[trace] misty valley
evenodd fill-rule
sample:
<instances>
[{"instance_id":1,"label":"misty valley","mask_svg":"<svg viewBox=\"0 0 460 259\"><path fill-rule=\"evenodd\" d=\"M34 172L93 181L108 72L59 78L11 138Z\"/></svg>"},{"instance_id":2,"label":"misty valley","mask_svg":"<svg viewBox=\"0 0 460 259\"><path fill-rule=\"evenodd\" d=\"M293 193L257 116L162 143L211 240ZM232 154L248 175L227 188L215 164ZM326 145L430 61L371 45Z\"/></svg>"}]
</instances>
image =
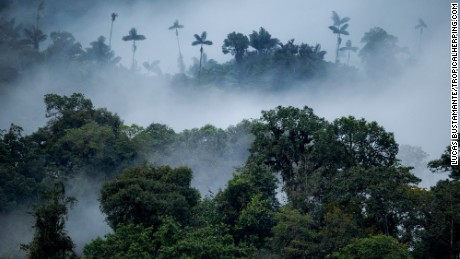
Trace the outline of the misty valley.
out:
<instances>
[{"instance_id":1,"label":"misty valley","mask_svg":"<svg viewBox=\"0 0 460 259\"><path fill-rule=\"evenodd\" d=\"M416 2L376 1L375 6L394 14L395 18L369 19L374 4L350 0L331 3L289 0L284 3L238 0L236 5L217 1L127 1L8 0L0 2L0 195L0 258L460 258L460 168L451 164L448 130L448 81L442 77L450 70L444 68L443 32L449 6L439 2L423 3L408 16L403 9Z\"/></svg>"}]
</instances>

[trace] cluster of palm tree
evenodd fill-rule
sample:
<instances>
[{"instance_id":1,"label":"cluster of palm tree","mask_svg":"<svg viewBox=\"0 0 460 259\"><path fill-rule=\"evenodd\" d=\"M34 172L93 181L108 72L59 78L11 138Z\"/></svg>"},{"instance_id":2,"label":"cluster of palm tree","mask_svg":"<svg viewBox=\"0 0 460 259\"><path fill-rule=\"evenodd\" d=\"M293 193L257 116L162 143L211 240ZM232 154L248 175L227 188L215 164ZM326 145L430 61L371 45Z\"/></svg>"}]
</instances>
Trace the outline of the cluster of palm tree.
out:
<instances>
[{"instance_id":1,"label":"cluster of palm tree","mask_svg":"<svg viewBox=\"0 0 460 259\"><path fill-rule=\"evenodd\" d=\"M335 63L340 63L340 52L346 52L347 56L347 64L349 64L351 52L355 52L359 49L352 45L352 41L347 39L345 46L341 47L343 41L342 37L350 35L348 31L350 17L344 17L342 18L333 10L332 15L333 24L329 28L333 33L337 35L336 53L335 58ZM281 49L285 49L289 47L289 42L285 44L281 44L276 38L271 38L271 35L262 27L259 32L254 32L248 37L244 36L245 48L251 46L256 49L257 54L261 55L265 53L267 49L271 49L275 46L279 46ZM213 41L207 40L207 32L205 30L200 34L194 34L195 39L192 43L193 46L200 45L200 56L198 78L200 81L202 68L203 52L203 45L212 45ZM179 38L179 30L185 27L176 19L172 25L167 29L175 31L179 55L178 61L180 73L185 73L185 68ZM132 61L132 67L135 67L135 53L137 48L136 41L146 40L144 35L138 34L136 29L132 28L127 35L122 38L125 41L133 41L132 52L133 52ZM236 61L241 61L241 50L236 48L230 39L226 39L224 43L223 50L225 54L230 53L235 54ZM423 30L428 27L423 20L419 18L419 22L414 28L420 31L419 50L421 45ZM111 24L109 40L109 46L111 46L113 24L118 14L112 12L111 17ZM43 40L40 35L34 36ZM325 52L323 50L321 56L324 56ZM38 24L38 16L37 14L37 26ZM27 32L32 35L33 32ZM157 62L154 66L158 66ZM237 36L242 36L240 35L234 34ZM236 54L239 54L238 58ZM244 42L240 40L239 42Z\"/></svg>"}]
</instances>

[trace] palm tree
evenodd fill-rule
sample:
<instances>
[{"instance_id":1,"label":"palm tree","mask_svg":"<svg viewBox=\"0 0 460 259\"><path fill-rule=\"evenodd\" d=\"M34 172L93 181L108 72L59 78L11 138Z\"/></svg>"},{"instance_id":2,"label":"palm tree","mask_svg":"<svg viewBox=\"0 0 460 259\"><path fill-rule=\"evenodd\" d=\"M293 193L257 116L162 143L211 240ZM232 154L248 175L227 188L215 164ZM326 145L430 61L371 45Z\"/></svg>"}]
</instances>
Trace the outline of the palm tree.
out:
<instances>
[{"instance_id":1,"label":"palm tree","mask_svg":"<svg viewBox=\"0 0 460 259\"><path fill-rule=\"evenodd\" d=\"M26 41L27 43L32 45L38 52L39 50L39 44L47 39L47 35L42 32L41 30L34 26L29 27L31 28L24 28L24 33L27 39Z\"/></svg>"},{"instance_id":2,"label":"palm tree","mask_svg":"<svg viewBox=\"0 0 460 259\"><path fill-rule=\"evenodd\" d=\"M336 59L336 63L340 62L338 57L339 53L340 45L342 41L341 35L349 35L349 32L345 30L348 28L348 24L346 23L351 19L347 17L341 19L335 11L333 11L333 15L332 17L333 21L333 25L328 28L335 34L337 34L337 40Z\"/></svg>"},{"instance_id":3,"label":"palm tree","mask_svg":"<svg viewBox=\"0 0 460 259\"><path fill-rule=\"evenodd\" d=\"M199 79L200 81L201 68L203 52L203 45L212 45L213 43L212 41L206 40L207 36L207 34L205 30L204 33L203 31L200 37L198 34L195 34L194 36L196 40L193 43L192 41L192 46L199 45L200 45L200 57L199 74Z\"/></svg>"},{"instance_id":4,"label":"palm tree","mask_svg":"<svg viewBox=\"0 0 460 259\"><path fill-rule=\"evenodd\" d=\"M179 24L178 20L176 19L172 26L169 27L169 30L175 30L177 41L178 48L179 52L179 60L178 58L180 72L183 73L184 73L185 69L185 65L184 65L182 56L180 46L178 34L178 29L184 28L184 26Z\"/></svg>"},{"instance_id":5,"label":"palm tree","mask_svg":"<svg viewBox=\"0 0 460 259\"><path fill-rule=\"evenodd\" d=\"M38 6L37 5L36 18L36 23L34 27L33 24L30 28L26 28L23 30L25 35L28 39L27 40L28 43L32 44L34 48L38 51L40 42L45 41L47 37L48 36L42 32L39 28L41 17L42 19L41 12L43 11L44 7L44 0L40 0Z\"/></svg>"},{"instance_id":6,"label":"palm tree","mask_svg":"<svg viewBox=\"0 0 460 259\"><path fill-rule=\"evenodd\" d=\"M162 75L162 72L160 67L159 66L160 61L159 60L155 60L150 63L148 62L144 62L143 64L144 68L151 72L152 72L158 75L158 76Z\"/></svg>"},{"instance_id":7,"label":"palm tree","mask_svg":"<svg viewBox=\"0 0 460 259\"><path fill-rule=\"evenodd\" d=\"M259 55L261 54L265 54L276 47L279 43L279 40L276 38L272 38L271 34L262 27L260 27L259 32L253 31L254 32L249 35L249 45L255 49Z\"/></svg>"},{"instance_id":8,"label":"palm tree","mask_svg":"<svg viewBox=\"0 0 460 259\"><path fill-rule=\"evenodd\" d=\"M132 28L127 36L124 36L122 39L125 41L132 41L133 43L132 49L133 53L132 60L132 70L134 67L134 58L135 52L137 48L135 42L140 40L144 40L147 38L143 35L137 34L137 30L134 28Z\"/></svg>"},{"instance_id":9,"label":"palm tree","mask_svg":"<svg viewBox=\"0 0 460 259\"><path fill-rule=\"evenodd\" d=\"M112 13L111 16L111 25L109 39L109 47L111 47L112 34L114 21L115 21L118 16L118 14L116 13Z\"/></svg>"},{"instance_id":10,"label":"palm tree","mask_svg":"<svg viewBox=\"0 0 460 259\"><path fill-rule=\"evenodd\" d=\"M419 47L419 53L421 49L422 36L423 32L423 30L428 27L427 26L425 22L424 23L423 19L419 18L419 22L415 27L416 30L417 28L420 32L419 45L418 49Z\"/></svg>"},{"instance_id":11,"label":"palm tree","mask_svg":"<svg viewBox=\"0 0 460 259\"><path fill-rule=\"evenodd\" d=\"M352 46L352 44L351 40L347 40L346 45L345 47L340 48L340 51L346 51L348 52L347 65L349 64L350 55L350 51L356 52L359 49L356 47Z\"/></svg>"}]
</instances>

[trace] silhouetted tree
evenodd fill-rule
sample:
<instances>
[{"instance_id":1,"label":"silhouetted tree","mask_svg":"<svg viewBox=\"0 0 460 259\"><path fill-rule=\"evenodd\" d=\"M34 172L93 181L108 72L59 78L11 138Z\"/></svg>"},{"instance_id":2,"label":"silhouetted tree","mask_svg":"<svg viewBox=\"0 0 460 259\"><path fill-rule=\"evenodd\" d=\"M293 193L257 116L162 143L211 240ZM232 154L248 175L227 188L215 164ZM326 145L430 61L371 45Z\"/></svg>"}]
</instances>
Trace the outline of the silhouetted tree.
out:
<instances>
[{"instance_id":1,"label":"silhouetted tree","mask_svg":"<svg viewBox=\"0 0 460 259\"><path fill-rule=\"evenodd\" d=\"M421 50L421 46L423 30L427 28L427 26L425 22L424 23L423 19L419 18L419 22L415 27L415 29L419 30L420 34L419 41L419 48L418 46L419 50L418 49L419 53Z\"/></svg>"},{"instance_id":2,"label":"silhouetted tree","mask_svg":"<svg viewBox=\"0 0 460 259\"><path fill-rule=\"evenodd\" d=\"M114 57L115 55L108 45L105 44L105 38L104 36L100 36L96 41L90 43L91 47L92 48L86 48L86 51L84 55L83 54L83 59L86 60L92 61L96 63L103 64L115 64L119 62L121 58L119 57Z\"/></svg>"},{"instance_id":3,"label":"silhouetted tree","mask_svg":"<svg viewBox=\"0 0 460 259\"><path fill-rule=\"evenodd\" d=\"M132 59L132 70L134 67L134 63L135 59L134 58L135 52L137 49L135 42L137 41L144 40L147 38L143 35L137 34L137 30L134 28L133 28L128 32L130 33L122 38L125 41L132 41L133 43L132 50L133 54Z\"/></svg>"},{"instance_id":4,"label":"silhouetted tree","mask_svg":"<svg viewBox=\"0 0 460 259\"><path fill-rule=\"evenodd\" d=\"M235 56L236 63L239 64L242 62L243 56L249 46L249 41L247 37L241 33L231 32L233 33L228 34L227 38L224 41L224 43L222 47L222 50L224 54L228 54L229 53Z\"/></svg>"},{"instance_id":5,"label":"silhouetted tree","mask_svg":"<svg viewBox=\"0 0 460 259\"><path fill-rule=\"evenodd\" d=\"M206 40L207 36L207 34L205 30L204 33L203 31L200 37L198 34L195 34L194 36L196 40L192 42L192 46L199 45L200 45L200 56L199 73L199 79L200 81L201 70L203 51L203 45L212 45L213 43L212 41Z\"/></svg>"},{"instance_id":6,"label":"silhouetted tree","mask_svg":"<svg viewBox=\"0 0 460 259\"><path fill-rule=\"evenodd\" d=\"M112 36L113 26L114 22L118 16L118 14L116 13L112 13L111 16L111 25L109 39L109 46L111 49L111 44Z\"/></svg>"},{"instance_id":7,"label":"silhouetted tree","mask_svg":"<svg viewBox=\"0 0 460 259\"><path fill-rule=\"evenodd\" d=\"M144 62L143 64L144 68L151 72L158 74L156 75L161 75L162 73L162 72L158 64L161 62L159 60L155 60L150 63L148 62Z\"/></svg>"},{"instance_id":8,"label":"silhouetted tree","mask_svg":"<svg viewBox=\"0 0 460 259\"><path fill-rule=\"evenodd\" d=\"M249 35L249 45L255 49L256 49L258 54L260 54L265 53L274 48L278 45L279 41L278 39L274 38L271 37L270 33L269 33L262 27L258 31L260 32L252 31L254 32Z\"/></svg>"},{"instance_id":9,"label":"silhouetted tree","mask_svg":"<svg viewBox=\"0 0 460 259\"><path fill-rule=\"evenodd\" d=\"M350 51L356 52L359 49L356 47L352 46L351 40L347 40L346 45L345 47L340 48L340 51L347 51L348 56L347 59L347 66L349 63L350 55Z\"/></svg>"},{"instance_id":10,"label":"silhouetted tree","mask_svg":"<svg viewBox=\"0 0 460 259\"><path fill-rule=\"evenodd\" d=\"M185 69L185 66L183 62L183 58L181 52L180 44L178 34L178 29L184 28L184 26L179 24L178 20L176 19L172 26L169 27L169 30L175 30L175 31L177 42L179 52L179 56L178 60L179 64L180 73L184 73Z\"/></svg>"},{"instance_id":11,"label":"silhouetted tree","mask_svg":"<svg viewBox=\"0 0 460 259\"><path fill-rule=\"evenodd\" d=\"M31 28L26 28L24 29L24 33L27 39L27 42L31 44L38 52L39 49L39 44L47 39L47 35L42 32L41 30L34 26L29 27Z\"/></svg>"},{"instance_id":12,"label":"silhouetted tree","mask_svg":"<svg viewBox=\"0 0 460 259\"><path fill-rule=\"evenodd\" d=\"M333 21L333 25L328 28L335 34L337 34L337 40L336 59L336 63L340 62L339 61L339 56L338 58L340 45L342 41L341 35L349 35L349 32L345 29L349 28L347 22L351 19L347 17L343 18L340 18L337 13L333 11L332 19Z\"/></svg>"},{"instance_id":13,"label":"silhouetted tree","mask_svg":"<svg viewBox=\"0 0 460 259\"><path fill-rule=\"evenodd\" d=\"M388 33L383 29L378 27L376 27L365 33L361 41L364 45L359 52L359 55L363 61L367 65L366 69L374 76L388 76L399 72L400 63L399 63L401 56L397 55L405 50L397 45L398 38Z\"/></svg>"}]
</instances>

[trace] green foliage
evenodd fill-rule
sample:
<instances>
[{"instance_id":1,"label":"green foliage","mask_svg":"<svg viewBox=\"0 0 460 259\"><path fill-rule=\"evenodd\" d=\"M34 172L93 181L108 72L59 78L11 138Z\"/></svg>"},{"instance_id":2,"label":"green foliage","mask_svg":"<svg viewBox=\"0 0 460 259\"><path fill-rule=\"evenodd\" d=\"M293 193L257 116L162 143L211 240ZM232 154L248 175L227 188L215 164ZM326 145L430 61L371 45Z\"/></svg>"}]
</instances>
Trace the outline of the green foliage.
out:
<instances>
[{"instance_id":1,"label":"green foliage","mask_svg":"<svg viewBox=\"0 0 460 259\"><path fill-rule=\"evenodd\" d=\"M120 224L117 228L114 233L109 233L104 240L99 237L94 240L85 246L83 252L84 258L93 259L100 259L111 258L122 259L135 258L146 259L154 257L156 253L155 240L153 235L154 231L151 227L146 228L141 225L127 224L128 225Z\"/></svg>"},{"instance_id":2,"label":"green foliage","mask_svg":"<svg viewBox=\"0 0 460 259\"><path fill-rule=\"evenodd\" d=\"M98 238L85 246L83 253L85 258L168 258L245 258L252 252L249 247L239 246L235 246L231 236L222 232L219 227L186 228L182 229L175 221L170 218L165 218L161 226L155 231L153 227L145 227L141 225L125 224L119 225L113 234L108 234L105 240Z\"/></svg>"},{"instance_id":3,"label":"green foliage","mask_svg":"<svg viewBox=\"0 0 460 259\"><path fill-rule=\"evenodd\" d=\"M454 258L459 254L460 250L460 183L456 180L452 181L448 180L439 181L437 185L431 188L428 198L424 200L423 207L420 208L424 220L421 225L423 230L418 237L422 240L416 244L414 251L414 256L422 258Z\"/></svg>"},{"instance_id":4,"label":"green foliage","mask_svg":"<svg viewBox=\"0 0 460 259\"><path fill-rule=\"evenodd\" d=\"M335 204L330 203L326 209L326 213L324 217L324 224L319 230L318 236L321 241L319 245L320 245L321 254L324 255L330 254L330 253L346 246L352 240L355 238L364 236L363 229L359 226L357 221L352 212L343 211Z\"/></svg>"},{"instance_id":5,"label":"green foliage","mask_svg":"<svg viewBox=\"0 0 460 259\"><path fill-rule=\"evenodd\" d=\"M409 172L409 168L399 167L387 167L381 166L366 169L361 167L356 167L346 171L338 178L328 200L338 203L352 211L356 215L360 215L358 219L363 225L361 227L365 229L372 229L377 233L381 233L394 236L397 236L399 226L404 225L404 216L411 212L408 205L411 201L410 197L407 192L411 185L418 183L420 180Z\"/></svg>"},{"instance_id":6,"label":"green foliage","mask_svg":"<svg viewBox=\"0 0 460 259\"><path fill-rule=\"evenodd\" d=\"M262 247L265 243L265 238L272 236L271 230L274 225L274 212L273 208L272 203L269 199L262 199L262 194L258 194L253 196L251 200L247 205L242 211L236 223L235 230L235 236L239 239L243 240L253 245L258 248Z\"/></svg>"},{"instance_id":7,"label":"green foliage","mask_svg":"<svg viewBox=\"0 0 460 259\"><path fill-rule=\"evenodd\" d=\"M378 235L365 238L357 239L338 252L328 257L329 258L338 258L342 259L355 258L383 259L401 259L412 258L411 254L409 253L408 248L398 242L398 240L392 237L384 235Z\"/></svg>"},{"instance_id":8,"label":"green foliage","mask_svg":"<svg viewBox=\"0 0 460 259\"><path fill-rule=\"evenodd\" d=\"M449 172L449 177L450 177L455 180L460 180L460 166L456 165L451 165L451 151L450 146L447 146L444 152L439 159L434 160L429 162L428 165L431 171L436 172Z\"/></svg>"},{"instance_id":9,"label":"green foliage","mask_svg":"<svg viewBox=\"0 0 460 259\"><path fill-rule=\"evenodd\" d=\"M75 253L73 250L75 246L70 238L64 229L65 225L65 218L68 212L67 207L68 205L72 206L76 201L76 199L72 197L66 197L63 182L56 182L52 188L43 194L44 202L42 205L35 207L32 214L35 219L35 232L33 240L28 245L21 245L21 249L27 251L29 258L48 258L52 259L65 258L77 258Z\"/></svg>"},{"instance_id":10,"label":"green foliage","mask_svg":"<svg viewBox=\"0 0 460 259\"><path fill-rule=\"evenodd\" d=\"M122 168L132 160L136 154L133 143L129 139L121 130L122 126L122 122L118 116L113 114L105 109L95 109L92 104L91 100L87 99L83 94L75 93L69 97L52 94L45 95L46 117L50 118L46 127L40 129L30 137L45 160L43 167L56 167L67 175L78 174L85 172L97 177L96 172L102 176L113 175L120 167Z\"/></svg>"},{"instance_id":11,"label":"green foliage","mask_svg":"<svg viewBox=\"0 0 460 259\"><path fill-rule=\"evenodd\" d=\"M162 218L168 216L173 218L181 224L187 224L191 222L192 218L191 212L193 207L197 205L199 198L199 194L197 190L190 187L192 173L190 169L183 167L173 169L167 166L155 168L147 164L144 164L137 167L128 169L116 177L115 179L104 184L101 191L101 210L107 215L107 219L110 225L116 229L119 224L142 224L145 226L153 226L156 228L160 226L162 222Z\"/></svg>"},{"instance_id":12,"label":"green foliage","mask_svg":"<svg viewBox=\"0 0 460 259\"><path fill-rule=\"evenodd\" d=\"M307 177L319 166L318 162L314 158L313 144L317 134L325 126L325 121L314 114L311 108L305 107L302 109L291 107L283 107L279 106L275 110L263 111L262 116L258 123L253 128L253 132L255 139L250 150L250 155L249 160L258 163L266 164L276 172L280 172L284 185L284 189L287 193L289 200L297 205L293 206L300 207L305 197L299 197L304 194L301 188L304 188Z\"/></svg>"},{"instance_id":13,"label":"green foliage","mask_svg":"<svg viewBox=\"0 0 460 259\"><path fill-rule=\"evenodd\" d=\"M333 151L332 155L338 157L332 157L326 158L330 163L334 163L336 168L349 168L355 166L367 167L374 166L390 166L396 163L396 156L398 152L398 145L394 139L394 134L386 132L384 128L380 126L375 122L368 122L363 119L358 120L352 116L336 119L330 126L327 131L330 135L323 139L326 146L321 146L320 153L329 154ZM334 145L334 149L330 148Z\"/></svg>"},{"instance_id":14,"label":"green foliage","mask_svg":"<svg viewBox=\"0 0 460 259\"><path fill-rule=\"evenodd\" d=\"M36 181L40 181L43 176L32 169L34 165L32 161L34 159L33 148L27 138L22 136L23 129L19 126L11 124L9 131L0 131L0 179L3 179L0 182L0 212L5 212L18 207L33 200L33 197L37 194Z\"/></svg>"},{"instance_id":15,"label":"green foliage","mask_svg":"<svg viewBox=\"0 0 460 259\"><path fill-rule=\"evenodd\" d=\"M318 238L318 234L310 215L301 213L297 210L288 207L284 207L281 211L275 214L276 225L272 229L274 237L270 241L272 253L276 255L279 258L316 258L318 255L318 248L317 244Z\"/></svg>"}]
</instances>

